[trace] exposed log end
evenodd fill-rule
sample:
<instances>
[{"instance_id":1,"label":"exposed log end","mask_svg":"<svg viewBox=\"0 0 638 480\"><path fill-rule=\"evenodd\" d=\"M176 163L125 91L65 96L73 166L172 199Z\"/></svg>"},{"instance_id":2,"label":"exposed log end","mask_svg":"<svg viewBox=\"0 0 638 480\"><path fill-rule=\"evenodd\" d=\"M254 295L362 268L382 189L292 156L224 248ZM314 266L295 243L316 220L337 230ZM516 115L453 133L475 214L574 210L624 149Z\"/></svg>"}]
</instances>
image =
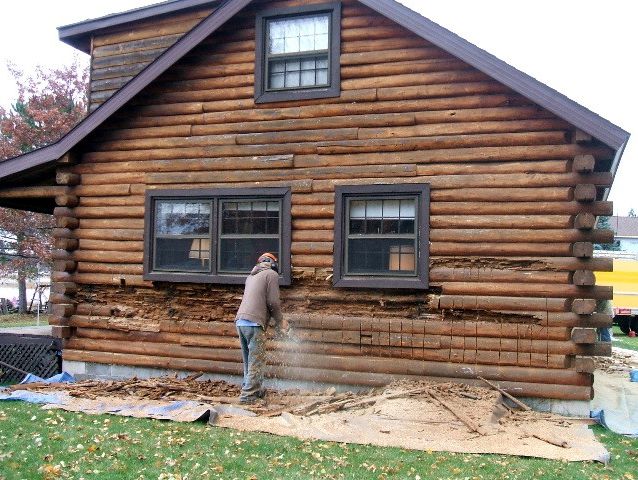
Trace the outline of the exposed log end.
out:
<instances>
[{"instance_id":1,"label":"exposed log end","mask_svg":"<svg viewBox=\"0 0 638 480\"><path fill-rule=\"evenodd\" d=\"M80 175L72 173L66 172L57 172L56 177L56 183L59 185L63 185L74 186L79 184L81 179Z\"/></svg>"},{"instance_id":2,"label":"exposed log end","mask_svg":"<svg viewBox=\"0 0 638 480\"><path fill-rule=\"evenodd\" d=\"M593 155L578 155L574 157L573 164L573 171L584 174L593 172L595 167L595 159Z\"/></svg>"},{"instance_id":3,"label":"exposed log end","mask_svg":"<svg viewBox=\"0 0 638 480\"><path fill-rule=\"evenodd\" d=\"M590 242L575 242L572 246L572 256L579 258L591 258L593 255L593 244Z\"/></svg>"},{"instance_id":4,"label":"exposed log end","mask_svg":"<svg viewBox=\"0 0 638 480\"><path fill-rule=\"evenodd\" d=\"M590 357L576 356L572 360L571 368L576 371L582 373L593 373L595 369L595 364L594 359Z\"/></svg>"},{"instance_id":5,"label":"exposed log end","mask_svg":"<svg viewBox=\"0 0 638 480\"><path fill-rule=\"evenodd\" d=\"M65 195L59 195L55 197L56 205L63 207L67 207L71 208L76 207L79 203L79 197L75 195L63 194Z\"/></svg>"},{"instance_id":6,"label":"exposed log end","mask_svg":"<svg viewBox=\"0 0 638 480\"><path fill-rule=\"evenodd\" d=\"M574 199L579 202L592 202L596 200L597 192L596 186L592 184L581 184L575 186L574 191Z\"/></svg>"},{"instance_id":7,"label":"exposed log end","mask_svg":"<svg viewBox=\"0 0 638 480\"><path fill-rule=\"evenodd\" d=\"M593 272L588 270L578 270L573 273L572 280L572 284L579 286L591 286L595 285L596 281L595 276Z\"/></svg>"},{"instance_id":8,"label":"exposed log end","mask_svg":"<svg viewBox=\"0 0 638 480\"><path fill-rule=\"evenodd\" d=\"M72 304L57 304L53 306L53 318L59 318L70 317L74 314L76 310L76 306Z\"/></svg>"},{"instance_id":9,"label":"exposed log end","mask_svg":"<svg viewBox=\"0 0 638 480\"><path fill-rule=\"evenodd\" d=\"M592 344L596 343L597 339L597 334L596 329L590 328L585 328L577 327L572 329L571 338L574 343L579 344Z\"/></svg>"},{"instance_id":10,"label":"exposed log end","mask_svg":"<svg viewBox=\"0 0 638 480\"><path fill-rule=\"evenodd\" d=\"M73 333L73 329L72 327L64 326L52 326L52 335L57 338L67 339L71 337Z\"/></svg>"},{"instance_id":11,"label":"exposed log end","mask_svg":"<svg viewBox=\"0 0 638 480\"><path fill-rule=\"evenodd\" d=\"M594 228L596 223L596 217L591 213L581 213L576 215L574 219L574 228L581 230L590 230Z\"/></svg>"},{"instance_id":12,"label":"exposed log end","mask_svg":"<svg viewBox=\"0 0 638 480\"><path fill-rule=\"evenodd\" d=\"M54 247L57 249L65 250L70 252L78 249L79 243L78 239L68 238L59 238L54 241Z\"/></svg>"},{"instance_id":13,"label":"exposed log end","mask_svg":"<svg viewBox=\"0 0 638 480\"><path fill-rule=\"evenodd\" d=\"M572 312L582 315L592 314L595 310L596 306L596 301L593 299L574 299L572 303Z\"/></svg>"}]
</instances>

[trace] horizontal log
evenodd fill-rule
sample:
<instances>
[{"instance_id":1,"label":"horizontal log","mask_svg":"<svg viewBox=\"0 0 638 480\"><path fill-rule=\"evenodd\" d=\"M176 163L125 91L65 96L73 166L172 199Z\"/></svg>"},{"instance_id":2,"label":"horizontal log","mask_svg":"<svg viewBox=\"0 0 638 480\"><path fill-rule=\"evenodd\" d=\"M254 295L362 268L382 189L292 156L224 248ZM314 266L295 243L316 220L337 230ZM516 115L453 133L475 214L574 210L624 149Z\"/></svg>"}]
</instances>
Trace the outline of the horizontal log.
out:
<instances>
[{"instance_id":1,"label":"horizontal log","mask_svg":"<svg viewBox=\"0 0 638 480\"><path fill-rule=\"evenodd\" d=\"M573 285L549 284L523 283L516 284L514 283L503 284L497 283L465 282L445 282L442 287L444 295L486 295L519 297L529 297L536 296L546 298L579 298L612 299L613 295L611 287L600 286L596 287L581 287Z\"/></svg>"},{"instance_id":2,"label":"horizontal log","mask_svg":"<svg viewBox=\"0 0 638 480\"><path fill-rule=\"evenodd\" d=\"M568 311L570 306L570 300L565 298L513 297L484 296L470 295L452 295L444 294L439 297L439 309L483 310L533 311L558 312Z\"/></svg>"},{"instance_id":3,"label":"horizontal log","mask_svg":"<svg viewBox=\"0 0 638 480\"><path fill-rule=\"evenodd\" d=\"M78 289L76 284L73 282L53 282L51 287L51 291L58 294L72 296L76 294Z\"/></svg>"},{"instance_id":4,"label":"horizontal log","mask_svg":"<svg viewBox=\"0 0 638 480\"><path fill-rule=\"evenodd\" d=\"M58 317L68 318L75 314L76 310L76 306L72 304L58 304L53 306L53 316Z\"/></svg>"},{"instance_id":5,"label":"horizontal log","mask_svg":"<svg viewBox=\"0 0 638 480\"><path fill-rule=\"evenodd\" d=\"M585 232L574 229L512 229L502 224L500 225L491 225L492 228L445 228L441 229L430 226L430 242L501 242L505 243L512 242L543 243L578 242L594 241L598 242L606 240L611 237L613 242L613 230L598 230L591 232Z\"/></svg>"},{"instance_id":6,"label":"horizontal log","mask_svg":"<svg viewBox=\"0 0 638 480\"><path fill-rule=\"evenodd\" d=\"M111 231L107 228L80 228L75 231L78 237L84 239L106 240L119 241L141 241L144 237L144 233L143 229L132 229L114 227Z\"/></svg>"},{"instance_id":7,"label":"horizontal log","mask_svg":"<svg viewBox=\"0 0 638 480\"><path fill-rule=\"evenodd\" d=\"M143 259L143 252L132 252L113 250L77 250L71 253L72 259L76 261L102 262L107 263L142 263Z\"/></svg>"},{"instance_id":8,"label":"horizontal log","mask_svg":"<svg viewBox=\"0 0 638 480\"><path fill-rule=\"evenodd\" d=\"M73 329L71 327L65 326L64 326L55 325L51 326L51 335L56 338L65 339L72 337L73 333Z\"/></svg>"},{"instance_id":9,"label":"horizontal log","mask_svg":"<svg viewBox=\"0 0 638 480\"><path fill-rule=\"evenodd\" d=\"M70 260L59 260L54 262L53 270L59 272L74 272L77 267L77 262Z\"/></svg>"},{"instance_id":10,"label":"horizontal log","mask_svg":"<svg viewBox=\"0 0 638 480\"><path fill-rule=\"evenodd\" d=\"M50 302L55 305L56 304L73 304L77 303L74 299L66 295L62 294L56 294L54 293L50 295Z\"/></svg>"},{"instance_id":11,"label":"horizontal log","mask_svg":"<svg viewBox=\"0 0 638 480\"><path fill-rule=\"evenodd\" d=\"M34 186L32 187L22 187L6 188L0 189L0 198L12 199L44 198L52 198L65 193L67 188L63 186Z\"/></svg>"},{"instance_id":12,"label":"horizontal log","mask_svg":"<svg viewBox=\"0 0 638 480\"><path fill-rule=\"evenodd\" d=\"M77 186L74 190L76 194L82 198L89 196L125 196L131 194L131 188L130 184L124 183L125 184L113 185L92 185L88 186L82 185Z\"/></svg>"},{"instance_id":13,"label":"horizontal log","mask_svg":"<svg viewBox=\"0 0 638 480\"><path fill-rule=\"evenodd\" d=\"M439 266L443 266L459 268L475 268L479 267L488 268L502 268L522 270L574 271L579 270L602 271L612 271L613 267L613 261L609 258L602 258L580 259L572 257L538 257L534 258L524 257L510 257L506 258L486 257L478 257L464 256L463 258L453 257L446 257L430 256L430 262L432 267Z\"/></svg>"},{"instance_id":14,"label":"horizontal log","mask_svg":"<svg viewBox=\"0 0 638 480\"><path fill-rule=\"evenodd\" d=\"M82 238L79 242L79 248L82 250L96 250L111 251L134 252L143 252L144 246L142 241L134 241L126 240L128 241L114 240L95 240Z\"/></svg>"},{"instance_id":15,"label":"horizontal log","mask_svg":"<svg viewBox=\"0 0 638 480\"><path fill-rule=\"evenodd\" d=\"M508 174L490 175L479 174L475 175L460 175L416 176L410 179L394 179L384 178L384 183L390 184L403 183L429 183L432 189L465 188L527 187L561 187L578 185L582 180L582 176L577 174ZM334 191L335 185L346 184L358 185L374 183L371 178L355 177L348 180L333 179L317 180L313 182L313 192L319 192ZM588 175L588 179L600 186L611 186L612 179L611 175L606 173ZM573 202L574 214L589 211L586 207L578 202ZM357 167L352 167L346 170L342 168L343 171L351 171L355 176ZM598 207L606 202L595 202ZM476 208L476 203L466 202L471 204ZM556 213L554 210L546 213ZM544 204L537 201L537 205ZM294 170L299 172L304 169ZM520 204L515 206L520 208Z\"/></svg>"},{"instance_id":16,"label":"horizontal log","mask_svg":"<svg viewBox=\"0 0 638 480\"><path fill-rule=\"evenodd\" d=\"M435 215L459 215L463 214L480 215L537 215L541 212L548 215L560 214L565 215L572 215L584 212L596 215L607 215L613 208L612 202L595 202L586 206L577 202L464 202L433 202L430 206L430 214ZM313 185L313 190L320 191L324 189L324 184L317 180Z\"/></svg>"},{"instance_id":17,"label":"horizontal log","mask_svg":"<svg viewBox=\"0 0 638 480\"><path fill-rule=\"evenodd\" d=\"M140 276L143 274L143 266L139 264L110 263L90 262L78 262L77 271L79 273L87 273L114 274L118 276L118 279L121 276L133 275Z\"/></svg>"},{"instance_id":18,"label":"horizontal log","mask_svg":"<svg viewBox=\"0 0 638 480\"><path fill-rule=\"evenodd\" d=\"M97 273L75 273L72 278L76 283L86 285L112 285L122 287L126 286L135 287L145 287L150 288L154 285L152 282L143 280L142 276L122 273L105 274ZM113 263L118 262L115 258Z\"/></svg>"},{"instance_id":19,"label":"horizontal log","mask_svg":"<svg viewBox=\"0 0 638 480\"><path fill-rule=\"evenodd\" d=\"M431 283L454 282L484 282L529 283L548 283L565 284L569 283L571 276L569 272L527 271L501 269L495 268L459 268L435 267L430 269L429 274L429 278Z\"/></svg>"},{"instance_id":20,"label":"horizontal log","mask_svg":"<svg viewBox=\"0 0 638 480\"><path fill-rule=\"evenodd\" d=\"M138 207L130 206L119 207L116 206L112 207L77 207L73 210L78 219L91 218L144 218L144 207L142 206Z\"/></svg>"}]
</instances>

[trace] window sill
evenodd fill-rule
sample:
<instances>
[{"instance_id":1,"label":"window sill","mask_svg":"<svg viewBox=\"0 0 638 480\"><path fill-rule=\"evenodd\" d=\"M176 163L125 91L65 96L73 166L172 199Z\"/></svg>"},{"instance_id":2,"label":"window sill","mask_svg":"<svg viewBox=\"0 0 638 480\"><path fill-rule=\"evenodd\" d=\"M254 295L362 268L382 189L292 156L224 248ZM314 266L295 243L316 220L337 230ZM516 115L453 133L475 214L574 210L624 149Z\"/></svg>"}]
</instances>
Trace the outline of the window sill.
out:
<instances>
[{"instance_id":1,"label":"window sill","mask_svg":"<svg viewBox=\"0 0 638 480\"><path fill-rule=\"evenodd\" d=\"M242 285L245 283L248 274L236 275L217 275L197 273L158 272L143 274L143 279L147 281L158 282L183 283L204 283L213 284ZM292 280L279 274L279 286L289 286Z\"/></svg>"},{"instance_id":2,"label":"window sill","mask_svg":"<svg viewBox=\"0 0 638 480\"><path fill-rule=\"evenodd\" d=\"M340 86L335 87L331 87L291 90L256 92L255 99L255 103L259 104L263 103L278 102L302 100L338 97L341 95Z\"/></svg>"}]
</instances>

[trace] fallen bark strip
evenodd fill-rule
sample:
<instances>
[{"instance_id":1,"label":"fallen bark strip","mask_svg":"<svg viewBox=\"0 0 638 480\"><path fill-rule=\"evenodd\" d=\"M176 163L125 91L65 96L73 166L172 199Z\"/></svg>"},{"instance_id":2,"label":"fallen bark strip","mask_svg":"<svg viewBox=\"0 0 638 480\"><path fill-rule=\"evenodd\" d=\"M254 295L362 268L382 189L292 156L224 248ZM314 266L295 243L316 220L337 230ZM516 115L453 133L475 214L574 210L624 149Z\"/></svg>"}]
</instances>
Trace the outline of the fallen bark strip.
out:
<instances>
[{"instance_id":1,"label":"fallen bark strip","mask_svg":"<svg viewBox=\"0 0 638 480\"><path fill-rule=\"evenodd\" d=\"M531 408L522 402L493 383L480 376L476 377L489 385L489 386L498 391L504 396L509 399L513 402L518 406L524 410L527 411L531 410Z\"/></svg>"},{"instance_id":2,"label":"fallen bark strip","mask_svg":"<svg viewBox=\"0 0 638 480\"><path fill-rule=\"evenodd\" d=\"M472 431L479 433L481 435L486 435L489 433L483 429L480 425L476 424L473 420L463 413L459 412L458 409L453 406L447 402L431 391L428 391L429 394L435 401L448 410L468 427Z\"/></svg>"}]
</instances>

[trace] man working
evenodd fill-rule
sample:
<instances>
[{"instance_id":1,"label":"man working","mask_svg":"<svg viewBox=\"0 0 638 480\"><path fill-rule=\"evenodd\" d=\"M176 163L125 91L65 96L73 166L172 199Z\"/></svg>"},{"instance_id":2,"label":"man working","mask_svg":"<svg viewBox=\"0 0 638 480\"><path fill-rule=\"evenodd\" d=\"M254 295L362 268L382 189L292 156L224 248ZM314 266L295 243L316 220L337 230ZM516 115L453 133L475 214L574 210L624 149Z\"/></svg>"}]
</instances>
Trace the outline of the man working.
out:
<instances>
[{"instance_id":1,"label":"man working","mask_svg":"<svg viewBox=\"0 0 638 480\"><path fill-rule=\"evenodd\" d=\"M236 316L236 324L241 346L243 362L243 381L240 402L245 404L252 403L265 396L263 385L265 362L265 351L266 331L270 318L274 319L276 327L285 332L289 329L288 323L282 316L280 305L279 280L277 260L276 256L270 253L264 253L259 258L257 263L246 280L244 294Z\"/></svg>"}]
</instances>

